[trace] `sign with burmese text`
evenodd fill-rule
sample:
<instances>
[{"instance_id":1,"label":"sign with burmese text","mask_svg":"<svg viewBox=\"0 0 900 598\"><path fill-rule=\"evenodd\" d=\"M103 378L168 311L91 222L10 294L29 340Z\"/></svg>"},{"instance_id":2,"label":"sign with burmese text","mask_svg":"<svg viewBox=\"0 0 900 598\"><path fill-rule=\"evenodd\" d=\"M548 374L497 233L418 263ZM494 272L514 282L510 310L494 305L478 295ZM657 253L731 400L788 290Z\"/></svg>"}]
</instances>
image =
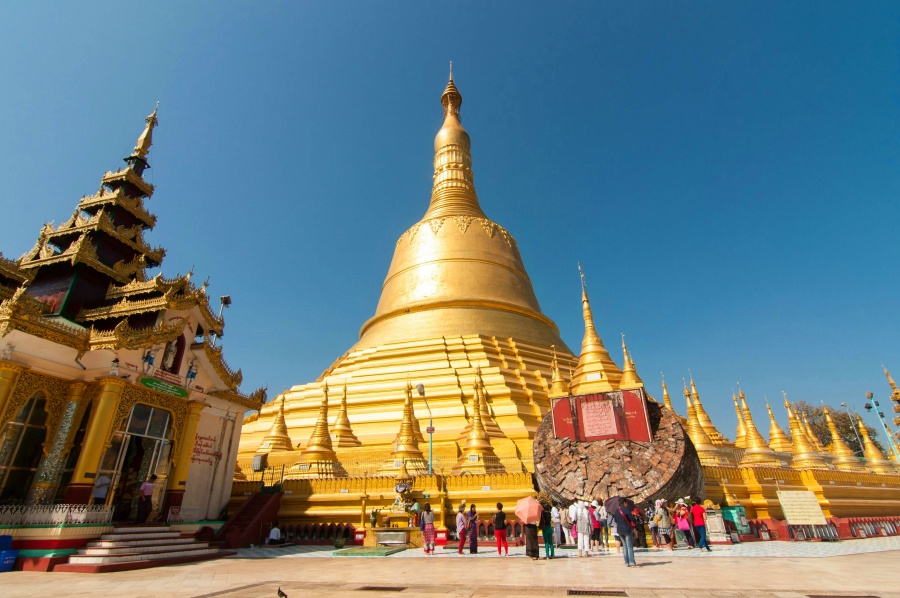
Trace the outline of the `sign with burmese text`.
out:
<instances>
[{"instance_id":1,"label":"sign with burmese text","mask_svg":"<svg viewBox=\"0 0 900 598\"><path fill-rule=\"evenodd\" d=\"M790 525L827 525L827 521L815 494L811 491L778 491L777 496L785 518Z\"/></svg>"},{"instance_id":2,"label":"sign with burmese text","mask_svg":"<svg viewBox=\"0 0 900 598\"><path fill-rule=\"evenodd\" d=\"M643 389L630 390L560 398L552 401L551 413L554 435L558 438L567 438L578 441L592 441L609 439L648 442L652 441L652 432Z\"/></svg>"}]
</instances>

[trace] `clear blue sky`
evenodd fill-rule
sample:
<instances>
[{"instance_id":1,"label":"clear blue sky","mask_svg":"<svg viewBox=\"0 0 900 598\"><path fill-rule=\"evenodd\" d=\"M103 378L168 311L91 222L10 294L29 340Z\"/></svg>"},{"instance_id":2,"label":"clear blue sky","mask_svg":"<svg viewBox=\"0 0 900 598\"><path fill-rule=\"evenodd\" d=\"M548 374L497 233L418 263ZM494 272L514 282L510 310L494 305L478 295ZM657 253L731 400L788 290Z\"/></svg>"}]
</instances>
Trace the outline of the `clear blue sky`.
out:
<instances>
[{"instance_id":1,"label":"clear blue sky","mask_svg":"<svg viewBox=\"0 0 900 598\"><path fill-rule=\"evenodd\" d=\"M484 211L515 235L544 312L556 321L568 345L577 350L583 334L576 261L584 264L599 330L617 360L620 332L625 332L644 382L659 397L659 372L665 372L681 409L680 380L691 367L707 408L725 435L735 436L731 389L740 380L759 421L765 395L776 402L785 388L792 400L861 403L866 390L888 398L881 362L900 374L898 252L900 217L900 37L900 3L715 2L466 3L360 2L5 3L0 10L0 192L3 198L0 251L13 258L30 248L45 220L65 221L82 195L96 190L102 172L122 165L156 100L161 102L148 177L158 188L148 207L160 217L149 241L169 248L162 270L169 277L195 266L200 280L211 275L211 293L232 295L224 342L228 361L244 370L245 391L267 383L271 392L312 380L357 339L360 325L373 314L397 237L424 214L430 196L432 148L449 59L464 98L463 121L472 137L475 179Z\"/></svg>"}]
</instances>

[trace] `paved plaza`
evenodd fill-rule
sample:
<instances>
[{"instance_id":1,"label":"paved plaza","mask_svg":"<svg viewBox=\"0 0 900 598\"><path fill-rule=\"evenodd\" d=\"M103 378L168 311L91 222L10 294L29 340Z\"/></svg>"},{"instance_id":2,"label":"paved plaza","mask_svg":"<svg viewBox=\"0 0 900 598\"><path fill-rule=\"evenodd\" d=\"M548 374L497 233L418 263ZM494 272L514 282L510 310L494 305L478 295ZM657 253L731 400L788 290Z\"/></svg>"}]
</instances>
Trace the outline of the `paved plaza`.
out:
<instances>
[{"instance_id":1,"label":"paved plaza","mask_svg":"<svg viewBox=\"0 0 900 598\"><path fill-rule=\"evenodd\" d=\"M534 561L525 557L523 547L511 548L510 557L501 557L485 547L478 555L458 556L454 548L429 557L414 549L383 557L333 557L334 548L303 546L243 549L236 556L215 561L118 573L92 574L19 572L0 574L0 595L5 598L43 596L212 597L275 597L279 587L289 596L375 598L390 596L439 596L456 597L604 595L639 597L691 596L754 597L861 596L900 597L896 574L900 538L894 537L827 543L762 542L718 547L711 553L690 550L638 552L639 568L627 569L619 555L579 558L573 550L559 550L559 559Z\"/></svg>"}]
</instances>

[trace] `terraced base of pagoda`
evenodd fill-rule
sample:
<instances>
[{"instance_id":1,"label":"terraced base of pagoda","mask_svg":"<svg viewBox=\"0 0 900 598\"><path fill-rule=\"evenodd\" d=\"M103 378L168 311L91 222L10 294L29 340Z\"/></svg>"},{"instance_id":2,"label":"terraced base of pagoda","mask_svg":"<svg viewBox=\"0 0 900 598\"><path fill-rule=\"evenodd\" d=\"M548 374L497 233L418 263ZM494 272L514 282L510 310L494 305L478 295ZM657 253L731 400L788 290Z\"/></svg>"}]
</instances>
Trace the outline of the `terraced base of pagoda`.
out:
<instances>
[{"instance_id":1,"label":"terraced base of pagoda","mask_svg":"<svg viewBox=\"0 0 900 598\"><path fill-rule=\"evenodd\" d=\"M199 542L192 537L183 537L178 531L173 531L166 526L135 526L131 527L115 527L111 533L102 535L99 540L90 542L75 555L69 557L68 563L57 565L53 570L57 572L69 572L96 573L139 569L213 559L233 555L235 552L224 552L206 542Z\"/></svg>"},{"instance_id":2,"label":"terraced base of pagoda","mask_svg":"<svg viewBox=\"0 0 900 598\"><path fill-rule=\"evenodd\" d=\"M403 409L404 389L408 382L423 383L435 430L433 438L435 448L450 459L458 456L460 437L466 429L472 414L476 368L480 368L491 425L486 425L493 448L500 454L530 455L534 432L549 408L547 395L551 381L552 349L509 338L503 339L479 335L448 338L422 339L351 351L341 358L315 382L295 387L285 393L284 418L292 444L301 448L305 446L315 425L327 380L329 388L329 413L337 413L343 389L346 384L348 418L353 432L361 443L362 452L384 450L389 452L398 432ZM273 401L262 408L257 420L244 422L238 462L245 472L278 414L279 401ZM413 406L420 429L424 434L429 420L429 413L424 400L414 394ZM577 362L568 350L564 353L557 346L560 368L573 369ZM349 468L357 451L336 447L338 456ZM275 458L295 459L290 453L270 453L270 465ZM419 447L427 453L427 433ZM519 461L519 467L532 468L532 463Z\"/></svg>"}]
</instances>

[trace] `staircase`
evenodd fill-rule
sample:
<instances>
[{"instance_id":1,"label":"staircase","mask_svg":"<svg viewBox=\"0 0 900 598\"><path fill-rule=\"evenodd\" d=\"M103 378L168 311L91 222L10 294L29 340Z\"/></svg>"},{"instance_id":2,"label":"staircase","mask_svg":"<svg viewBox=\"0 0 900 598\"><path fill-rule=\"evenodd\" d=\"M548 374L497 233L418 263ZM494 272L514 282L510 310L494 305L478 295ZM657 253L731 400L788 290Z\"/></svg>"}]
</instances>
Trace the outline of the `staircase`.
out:
<instances>
[{"instance_id":1,"label":"staircase","mask_svg":"<svg viewBox=\"0 0 900 598\"><path fill-rule=\"evenodd\" d=\"M234 552L223 552L205 542L198 542L192 537L183 537L178 531L173 531L167 526L152 525L115 527L112 533L102 535L99 540L90 542L75 555L70 556L68 563L55 566L53 572L87 572L94 573L138 569L218 558L235 554Z\"/></svg>"},{"instance_id":2,"label":"staircase","mask_svg":"<svg viewBox=\"0 0 900 598\"><path fill-rule=\"evenodd\" d=\"M216 534L215 539L223 542L227 548L247 547L253 544L259 544L265 541L261 536L263 525L276 519L279 510L282 493L256 493L247 500Z\"/></svg>"}]
</instances>

